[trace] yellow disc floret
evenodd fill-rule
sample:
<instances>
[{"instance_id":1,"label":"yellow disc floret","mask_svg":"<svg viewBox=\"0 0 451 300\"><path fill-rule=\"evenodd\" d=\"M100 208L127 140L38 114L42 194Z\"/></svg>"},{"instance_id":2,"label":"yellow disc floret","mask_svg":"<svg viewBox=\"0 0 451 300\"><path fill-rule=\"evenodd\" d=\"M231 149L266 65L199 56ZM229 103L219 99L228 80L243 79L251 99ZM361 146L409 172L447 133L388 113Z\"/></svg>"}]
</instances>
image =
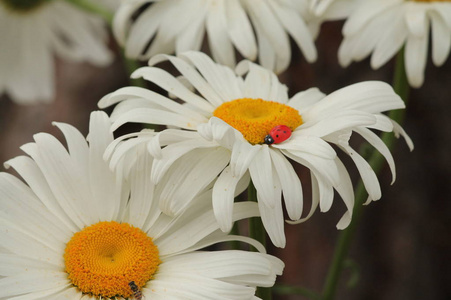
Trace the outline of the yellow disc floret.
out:
<instances>
[{"instance_id":1,"label":"yellow disc floret","mask_svg":"<svg viewBox=\"0 0 451 300\"><path fill-rule=\"evenodd\" d=\"M151 239L140 229L125 223L113 222L100 222L85 228L81 231L74 234L66 247L64 256L66 271L71 282L83 293L101 298L130 297L132 293L129 284L132 280L140 288L152 278L160 263L158 248L154 244Z\"/></svg>"},{"instance_id":2,"label":"yellow disc floret","mask_svg":"<svg viewBox=\"0 0 451 300\"><path fill-rule=\"evenodd\" d=\"M297 110L289 106L276 102L259 99L243 98L224 103L215 110L213 115L221 119L242 133L245 139L252 144L262 144L266 135L269 134L272 128L278 125L287 125L292 131L302 124L302 119Z\"/></svg>"}]
</instances>

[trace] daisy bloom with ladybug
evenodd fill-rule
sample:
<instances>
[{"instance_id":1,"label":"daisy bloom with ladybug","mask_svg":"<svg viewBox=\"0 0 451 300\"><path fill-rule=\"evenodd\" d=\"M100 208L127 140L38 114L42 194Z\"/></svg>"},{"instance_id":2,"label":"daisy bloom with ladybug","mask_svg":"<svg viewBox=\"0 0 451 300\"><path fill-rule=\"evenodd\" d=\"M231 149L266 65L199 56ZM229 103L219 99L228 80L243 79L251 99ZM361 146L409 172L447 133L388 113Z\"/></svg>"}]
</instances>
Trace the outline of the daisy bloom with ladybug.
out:
<instances>
[{"instance_id":1,"label":"daisy bloom with ladybug","mask_svg":"<svg viewBox=\"0 0 451 300\"><path fill-rule=\"evenodd\" d=\"M263 224L274 245L285 247L284 218L282 206L282 196L291 223L298 223L307 220L319 206L323 213L331 208L335 189L345 203L346 211L336 226L340 229L347 227L351 220L354 201L353 186L347 170L331 144L335 144L352 158L360 173L371 201L381 198L381 192L377 177L369 165L348 143L354 132L363 137L385 157L394 175L394 161L387 147L372 130L393 131L404 136L412 148L410 140L400 126L381 112L404 108L404 103L388 84L381 82L362 82L341 89L327 96L315 88L300 92L289 98L287 88L273 72L248 61L240 62L235 71L225 66L214 63L207 55L197 52L188 52L176 56L158 55L149 60L149 66L136 70L131 77L142 77L165 90L180 101L175 101L150 90L137 87L122 88L104 97L99 103L100 108L117 104L111 116L113 131L127 122L165 125L169 128L157 133L147 130L121 137L110 146L105 155L110 161L110 167L125 169L137 161L135 148L144 144L155 159L153 163L151 179L161 187L160 207L167 215L177 215L183 212L201 190L213 184L212 202L215 215L221 229L225 231L231 230L234 198L238 187L247 186L251 180L256 189L258 204ZM291 161L303 165L310 170L312 189L312 206L307 215L303 215L303 194L302 185ZM176 77L154 65L168 60L183 77Z\"/></svg>"}]
</instances>

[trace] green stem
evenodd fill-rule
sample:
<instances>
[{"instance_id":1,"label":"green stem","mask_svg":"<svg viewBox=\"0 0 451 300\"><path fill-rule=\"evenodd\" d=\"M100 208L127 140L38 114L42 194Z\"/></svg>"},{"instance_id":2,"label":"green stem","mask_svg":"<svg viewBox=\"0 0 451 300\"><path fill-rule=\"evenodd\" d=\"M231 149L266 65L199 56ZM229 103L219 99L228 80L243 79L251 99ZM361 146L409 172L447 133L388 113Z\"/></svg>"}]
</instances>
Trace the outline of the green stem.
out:
<instances>
[{"instance_id":1,"label":"green stem","mask_svg":"<svg viewBox=\"0 0 451 300\"><path fill-rule=\"evenodd\" d=\"M100 16L105 19L106 22L111 26L114 17L113 13L109 11L105 8L100 5L96 4L95 3L94 5L95 1L85 0L65 0L68 2L80 8L81 9L91 13L96 14Z\"/></svg>"},{"instance_id":2,"label":"green stem","mask_svg":"<svg viewBox=\"0 0 451 300\"><path fill-rule=\"evenodd\" d=\"M262 223L261 218L254 217L249 219L249 233L250 237L258 241L266 247L266 233L264 227ZM272 300L271 288L257 288L256 296L257 296L264 300ZM248 189L248 201L257 202L257 192L251 180Z\"/></svg>"},{"instance_id":3,"label":"green stem","mask_svg":"<svg viewBox=\"0 0 451 300\"><path fill-rule=\"evenodd\" d=\"M146 88L146 82L142 77L133 79L130 77L132 73L142 66L141 65L137 60L127 58L124 52L124 51L121 52L122 56L122 59L128 75L129 75L129 79L130 85Z\"/></svg>"},{"instance_id":4,"label":"green stem","mask_svg":"<svg viewBox=\"0 0 451 300\"><path fill-rule=\"evenodd\" d=\"M322 298L318 294L305 288L301 287L292 286L286 285L277 285L273 287L275 294L282 295L301 295L311 300L319 300Z\"/></svg>"},{"instance_id":5,"label":"green stem","mask_svg":"<svg viewBox=\"0 0 451 300\"><path fill-rule=\"evenodd\" d=\"M344 267L344 263L347 256L349 248L362 214L363 204L366 200L368 195L361 179L356 187L355 198L356 199L353 214L353 218L351 224L344 230L339 235L332 262L328 272L323 290L323 300L332 300L334 298L340 275ZM403 49L397 54L395 72L393 82L393 87L396 93L406 102L410 91L405 72L404 59L404 54ZM368 161L376 174L380 172L385 162L384 157L376 150L372 148ZM393 133L384 132L380 137L391 151L394 148L396 140ZM403 122L405 114L405 109L390 111L388 116L395 121L401 124Z\"/></svg>"},{"instance_id":6,"label":"green stem","mask_svg":"<svg viewBox=\"0 0 451 300\"><path fill-rule=\"evenodd\" d=\"M235 222L230 233L232 235L240 235L238 223L239 222ZM238 250L242 249L241 248L240 246L241 246L239 241L231 241L230 244L231 249Z\"/></svg>"}]
</instances>

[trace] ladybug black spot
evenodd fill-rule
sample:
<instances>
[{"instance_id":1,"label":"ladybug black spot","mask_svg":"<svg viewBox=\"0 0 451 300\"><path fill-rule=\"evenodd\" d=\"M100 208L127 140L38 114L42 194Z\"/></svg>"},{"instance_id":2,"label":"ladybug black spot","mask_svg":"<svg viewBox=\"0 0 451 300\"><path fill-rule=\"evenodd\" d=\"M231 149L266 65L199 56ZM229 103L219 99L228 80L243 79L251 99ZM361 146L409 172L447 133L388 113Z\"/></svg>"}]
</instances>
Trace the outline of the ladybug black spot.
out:
<instances>
[{"instance_id":1,"label":"ladybug black spot","mask_svg":"<svg viewBox=\"0 0 451 300\"><path fill-rule=\"evenodd\" d=\"M276 135L277 139L279 136L280 135Z\"/></svg>"}]
</instances>

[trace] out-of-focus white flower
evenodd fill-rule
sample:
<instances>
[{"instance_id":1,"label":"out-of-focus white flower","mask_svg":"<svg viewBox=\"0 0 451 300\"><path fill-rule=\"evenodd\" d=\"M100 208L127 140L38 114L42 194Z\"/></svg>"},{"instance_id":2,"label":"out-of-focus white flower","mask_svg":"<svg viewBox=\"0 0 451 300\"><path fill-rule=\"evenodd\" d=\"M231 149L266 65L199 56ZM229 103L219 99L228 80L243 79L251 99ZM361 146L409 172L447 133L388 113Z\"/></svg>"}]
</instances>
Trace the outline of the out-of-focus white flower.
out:
<instances>
[{"instance_id":1,"label":"out-of-focus white flower","mask_svg":"<svg viewBox=\"0 0 451 300\"><path fill-rule=\"evenodd\" d=\"M451 1L447 0L424 1L416 0L362 0L360 5L350 16L344 26L343 31L344 39L339 51L339 60L341 65L347 67L353 60L360 61L371 54L371 67L376 70L383 65L404 47L405 68L409 84L413 87L420 87L424 81L424 71L426 65L430 31L432 35L432 60L435 66L440 66L445 62L451 49Z\"/></svg>"},{"instance_id":2,"label":"out-of-focus white flower","mask_svg":"<svg viewBox=\"0 0 451 300\"><path fill-rule=\"evenodd\" d=\"M327 20L332 20L343 19L348 17L355 5L359 0L309 0L310 8L314 15L323 18Z\"/></svg>"},{"instance_id":3,"label":"out-of-focus white flower","mask_svg":"<svg viewBox=\"0 0 451 300\"><path fill-rule=\"evenodd\" d=\"M30 156L19 156L5 163L16 170L28 185L10 174L0 172L0 276L0 299L22 298L33 299L131 299L136 288L148 299L254 299L256 286L272 287L277 274L281 274L284 265L280 260L265 253L264 247L256 241L246 237L230 236L220 231L211 207L211 191L205 191L196 197L189 209L175 219L161 213L158 207L158 188L149 183L152 159L147 153L138 157L138 162L134 165L126 182L118 179L102 158L105 149L113 140L107 115L102 112L94 112L91 116L89 142L73 127L60 123L55 124L63 133L67 142L68 150L53 136L42 133L35 135L35 143L26 144L21 148ZM217 242L236 240L253 244L260 252L232 251L196 251ZM258 216L257 203L243 202L236 204L233 219L237 220Z\"/></svg>"},{"instance_id":4,"label":"out-of-focus white flower","mask_svg":"<svg viewBox=\"0 0 451 300\"><path fill-rule=\"evenodd\" d=\"M156 54L165 53L165 54L180 53L190 50L200 50L206 32L208 36L208 42L213 58L219 63L234 67L236 62L235 55L235 49L245 58L254 60L259 57L260 64L279 73L287 68L291 59L291 50L289 38L291 36L303 53L308 62L316 61L317 54L312 35L305 21L311 15L308 0L165 0L161 1L149 0L129 0L123 2L116 15L113 26L116 38L125 48L127 56L132 58L147 59Z\"/></svg>"},{"instance_id":5,"label":"out-of-focus white flower","mask_svg":"<svg viewBox=\"0 0 451 300\"><path fill-rule=\"evenodd\" d=\"M190 52L177 56L157 55L148 62L151 66L138 69L133 76L145 78L178 97L183 105L147 89L132 87L127 87L105 96L98 105L104 107L120 102L112 113L113 131L126 122L133 122L166 125L171 128L156 134L147 132L135 134L137 138L128 139L117 154L112 156L111 164L114 168L120 158L137 145L148 143L148 149L155 158L152 180L163 185L161 209L166 213L177 215L187 207L193 197L219 175L213 187L213 207L220 226L225 232L231 228L234 197L238 186L248 184L250 177L257 190L258 201L263 223L274 244L280 247L285 246L284 223L281 197L283 193L288 215L293 221L299 221L303 211L303 199L301 183L288 158L311 169L313 191L313 204L307 220L319 204L321 211L328 211L333 202L334 188L342 196L348 210L338 224L338 228L344 228L350 223L354 200L352 184L346 169L329 143L335 144L351 157L359 170L371 200L377 200L382 196L376 175L368 164L348 143L353 132L358 133L384 155L394 174L394 162L389 150L381 140L371 129L404 133L398 125L381 113L388 110L404 108L404 103L387 84L380 82L365 82L346 87L326 96L314 88L297 94L289 99L286 86L280 83L273 72L245 60L237 66L237 74L227 67L214 63L207 55L197 52ZM191 91L170 74L152 65L166 60L170 61L198 93ZM287 125L292 134L288 140L277 143L279 137L272 135L276 143L265 145L265 138L276 125ZM133 164L137 154L132 150L128 164Z\"/></svg>"},{"instance_id":6,"label":"out-of-focus white flower","mask_svg":"<svg viewBox=\"0 0 451 300\"><path fill-rule=\"evenodd\" d=\"M309 6L308 13L303 14L306 21L313 36L316 38L320 31L320 28L323 22L328 21L334 21L346 19L351 13L355 8L359 0L304 0L307 1Z\"/></svg>"},{"instance_id":7,"label":"out-of-focus white flower","mask_svg":"<svg viewBox=\"0 0 451 300\"><path fill-rule=\"evenodd\" d=\"M27 104L41 102L49 102L53 100L55 91L54 55L69 61L85 61L98 66L106 66L112 61L113 57L106 44L108 37L107 27L101 17L93 15L79 9L66 1L42 0L28 1L0 0L0 94L7 93L16 103Z\"/></svg>"}]
</instances>

